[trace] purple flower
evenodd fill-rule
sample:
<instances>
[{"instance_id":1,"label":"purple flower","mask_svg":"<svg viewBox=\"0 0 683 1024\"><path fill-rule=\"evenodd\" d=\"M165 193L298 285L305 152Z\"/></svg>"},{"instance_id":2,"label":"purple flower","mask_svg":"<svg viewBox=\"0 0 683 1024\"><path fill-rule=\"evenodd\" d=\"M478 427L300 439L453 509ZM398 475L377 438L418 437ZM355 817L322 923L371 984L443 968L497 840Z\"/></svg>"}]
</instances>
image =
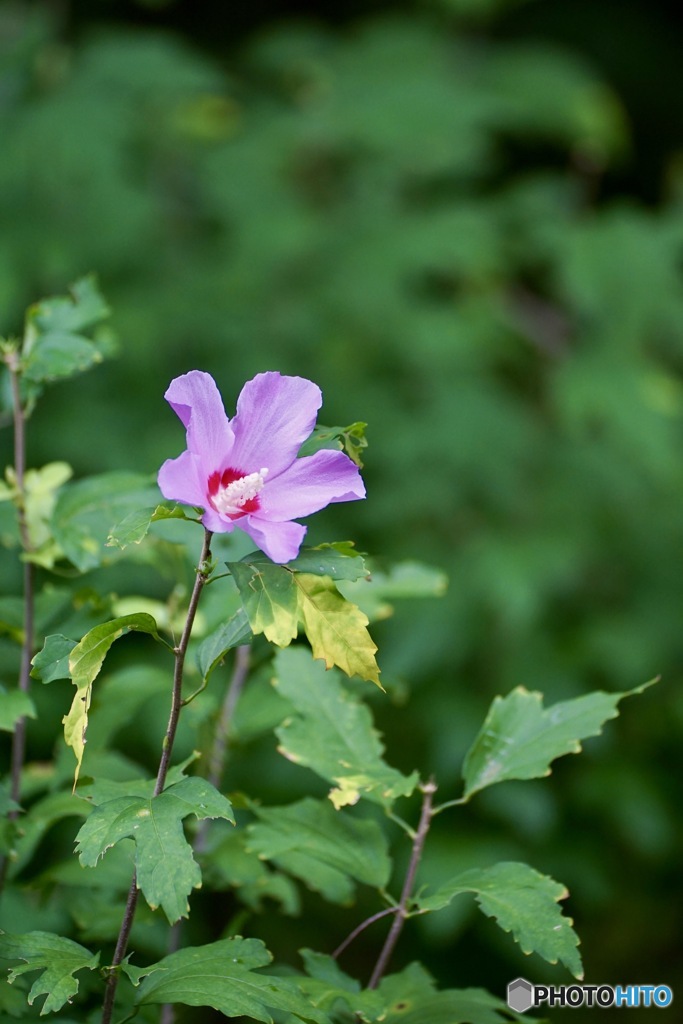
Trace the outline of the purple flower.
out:
<instances>
[{"instance_id":1,"label":"purple flower","mask_svg":"<svg viewBox=\"0 0 683 1024\"><path fill-rule=\"evenodd\" d=\"M229 421L214 379L206 372L194 370L173 380L164 396L187 429L187 449L178 458L165 461L158 474L158 484L165 498L204 508L203 523L211 532L231 532L237 525L274 561L282 564L296 557L307 528L291 520L314 513L331 503L365 498L365 489L356 465L341 451L322 450L309 457L296 458L300 447L312 432L322 400L321 390L311 381L274 372L261 373L245 384L237 402L236 416Z\"/></svg>"}]
</instances>

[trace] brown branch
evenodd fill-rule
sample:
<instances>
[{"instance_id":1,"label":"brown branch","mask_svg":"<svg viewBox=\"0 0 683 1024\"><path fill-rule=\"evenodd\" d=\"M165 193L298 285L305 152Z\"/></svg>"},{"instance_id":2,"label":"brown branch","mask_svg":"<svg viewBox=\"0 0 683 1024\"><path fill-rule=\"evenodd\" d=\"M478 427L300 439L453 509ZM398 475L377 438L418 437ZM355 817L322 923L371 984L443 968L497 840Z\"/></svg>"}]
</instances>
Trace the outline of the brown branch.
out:
<instances>
[{"instance_id":1,"label":"brown branch","mask_svg":"<svg viewBox=\"0 0 683 1024\"><path fill-rule=\"evenodd\" d=\"M25 557L30 556L32 548L26 515L25 473L26 469L26 418L20 391L20 365L17 353L13 351L6 353L5 360L9 370L13 403L14 447L14 464L17 516L21 544ZM27 557L23 569L23 616L24 626L18 682L18 690L29 693L31 662L34 651L34 565ZM11 751L10 799L15 803L19 803L21 786L21 775L24 765L26 741L26 719L22 716L16 723L13 733ZM6 854L0 865L0 894L4 888L10 859ZM14 808L8 812L8 820L15 821L19 811Z\"/></svg>"},{"instance_id":2,"label":"brown branch","mask_svg":"<svg viewBox=\"0 0 683 1024\"><path fill-rule=\"evenodd\" d=\"M408 907L412 894L416 875L431 822L433 797L437 787L432 779L422 786L423 799L419 824L414 838L411 856L395 916L388 934L373 971L368 986L371 990L376 988L385 972L401 933L408 913Z\"/></svg>"},{"instance_id":3,"label":"brown branch","mask_svg":"<svg viewBox=\"0 0 683 1024\"><path fill-rule=\"evenodd\" d=\"M204 541L183 631L175 652L175 659L171 707L168 724L162 747L162 751L153 796L158 796L164 789L169 768L182 704L182 685L185 658L201 593L207 579L212 533L205 529ZM110 1024L120 973L120 967L126 955L129 938L134 919L138 896L137 880L134 874L128 897L112 963L109 968L102 1014L102 1024Z\"/></svg>"},{"instance_id":4,"label":"brown branch","mask_svg":"<svg viewBox=\"0 0 683 1024\"><path fill-rule=\"evenodd\" d=\"M341 954L355 939L359 935L368 927L376 921L386 916L398 913L399 907L388 907L372 915L366 919L354 929L332 953L333 960L338 958Z\"/></svg>"}]
</instances>

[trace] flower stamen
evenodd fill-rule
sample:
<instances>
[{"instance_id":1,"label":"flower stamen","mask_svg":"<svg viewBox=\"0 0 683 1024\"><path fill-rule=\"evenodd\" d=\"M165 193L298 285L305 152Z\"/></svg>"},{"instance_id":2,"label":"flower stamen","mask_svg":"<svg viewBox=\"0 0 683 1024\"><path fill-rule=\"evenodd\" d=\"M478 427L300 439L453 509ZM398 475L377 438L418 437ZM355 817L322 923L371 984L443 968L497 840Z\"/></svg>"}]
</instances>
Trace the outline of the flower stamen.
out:
<instances>
[{"instance_id":1,"label":"flower stamen","mask_svg":"<svg viewBox=\"0 0 683 1024\"><path fill-rule=\"evenodd\" d=\"M257 472L245 475L241 475L232 470L227 470L220 474L213 474L209 481L209 487L211 504L219 513L232 517L238 517L257 510L259 506L258 494L262 489L268 472L268 468L263 468Z\"/></svg>"}]
</instances>

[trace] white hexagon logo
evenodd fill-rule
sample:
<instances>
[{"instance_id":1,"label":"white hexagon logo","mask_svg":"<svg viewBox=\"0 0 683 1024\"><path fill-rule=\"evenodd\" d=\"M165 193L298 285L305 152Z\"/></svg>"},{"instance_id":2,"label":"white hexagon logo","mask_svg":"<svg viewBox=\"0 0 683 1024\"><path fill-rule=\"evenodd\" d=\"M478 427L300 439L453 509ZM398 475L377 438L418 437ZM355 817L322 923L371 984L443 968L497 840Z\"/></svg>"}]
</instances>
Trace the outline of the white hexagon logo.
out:
<instances>
[{"instance_id":1,"label":"white hexagon logo","mask_svg":"<svg viewBox=\"0 0 683 1024\"><path fill-rule=\"evenodd\" d=\"M507 1002L509 1007L514 1010L522 1013L528 1010L534 1005L533 992L533 985L521 977L509 983L507 991Z\"/></svg>"}]
</instances>

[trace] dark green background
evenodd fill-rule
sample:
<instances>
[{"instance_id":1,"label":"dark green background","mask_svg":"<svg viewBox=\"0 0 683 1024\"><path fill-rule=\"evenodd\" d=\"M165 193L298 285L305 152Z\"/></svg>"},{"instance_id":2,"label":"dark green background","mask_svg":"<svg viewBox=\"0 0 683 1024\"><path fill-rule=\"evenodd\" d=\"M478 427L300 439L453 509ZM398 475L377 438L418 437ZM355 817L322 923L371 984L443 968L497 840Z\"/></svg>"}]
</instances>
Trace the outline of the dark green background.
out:
<instances>
[{"instance_id":1,"label":"dark green background","mask_svg":"<svg viewBox=\"0 0 683 1024\"><path fill-rule=\"evenodd\" d=\"M683 211L681 18L676 3L459 1L339 4L324 18L314 5L99 2L1 3L0 332L19 331L25 305L93 270L113 308L120 359L48 392L30 425L30 464L65 458L81 475L115 468L151 472L182 447L182 431L161 397L171 377L196 366L214 373L230 410L244 380L267 367L312 377L324 388L323 423L369 422L368 502L328 511L311 523L311 538L349 537L390 561L417 558L447 570L451 588L440 602L415 602L375 629L390 697L374 701L392 764L437 775L443 798L458 795L458 767L492 697L522 683L556 701L598 688L625 690L661 672L662 684L623 705L623 716L579 758L559 763L549 781L495 787L462 813L438 819L423 876L436 881L469 864L521 858L566 883L590 982L676 982L680 979L683 473ZM502 995L510 977L569 979L523 957L496 927L472 914L443 915L408 928L396 965L419 956L444 985L483 985ZM308 921L284 924L280 942L332 948L359 919L358 908L340 915L311 899ZM370 931L346 963L362 975L377 949Z\"/></svg>"}]
</instances>

